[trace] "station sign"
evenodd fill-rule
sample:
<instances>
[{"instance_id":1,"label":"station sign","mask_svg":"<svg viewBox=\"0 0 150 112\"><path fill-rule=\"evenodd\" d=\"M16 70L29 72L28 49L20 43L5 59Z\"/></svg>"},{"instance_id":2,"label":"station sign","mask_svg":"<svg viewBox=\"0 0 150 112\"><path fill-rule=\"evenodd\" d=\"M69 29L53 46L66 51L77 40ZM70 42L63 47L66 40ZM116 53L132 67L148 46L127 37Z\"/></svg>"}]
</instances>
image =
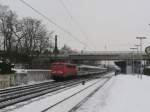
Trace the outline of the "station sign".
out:
<instances>
[{"instance_id":1,"label":"station sign","mask_svg":"<svg viewBox=\"0 0 150 112\"><path fill-rule=\"evenodd\" d=\"M145 51L147 55L150 55L150 46L149 46L145 48Z\"/></svg>"}]
</instances>

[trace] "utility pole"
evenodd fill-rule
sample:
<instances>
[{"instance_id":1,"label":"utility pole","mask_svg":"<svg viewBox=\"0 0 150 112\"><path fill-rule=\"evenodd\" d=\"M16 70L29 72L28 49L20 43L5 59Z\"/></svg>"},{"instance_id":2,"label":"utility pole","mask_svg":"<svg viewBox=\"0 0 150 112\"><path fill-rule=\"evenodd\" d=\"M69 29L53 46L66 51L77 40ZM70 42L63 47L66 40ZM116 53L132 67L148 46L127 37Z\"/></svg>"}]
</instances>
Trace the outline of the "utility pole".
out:
<instances>
[{"instance_id":1,"label":"utility pole","mask_svg":"<svg viewBox=\"0 0 150 112\"><path fill-rule=\"evenodd\" d=\"M140 40L140 51L142 54L142 40L147 38L145 37L137 37L135 38Z\"/></svg>"},{"instance_id":2,"label":"utility pole","mask_svg":"<svg viewBox=\"0 0 150 112\"><path fill-rule=\"evenodd\" d=\"M140 49L141 59L141 63L140 66L141 64L140 68L141 80L142 78L142 40L147 38L145 37L137 37L135 38L140 40Z\"/></svg>"},{"instance_id":3,"label":"utility pole","mask_svg":"<svg viewBox=\"0 0 150 112\"><path fill-rule=\"evenodd\" d=\"M140 72L140 68L141 64L140 66L140 60L137 60L136 69L137 67L137 71L138 75ZM140 45L139 44L135 44L135 45L137 48L137 56L141 56L139 54L139 49Z\"/></svg>"},{"instance_id":4,"label":"utility pole","mask_svg":"<svg viewBox=\"0 0 150 112\"><path fill-rule=\"evenodd\" d=\"M136 48L130 48L132 51L132 71L133 75L135 71L134 68L135 70L134 63L134 50L138 49Z\"/></svg>"},{"instance_id":5,"label":"utility pole","mask_svg":"<svg viewBox=\"0 0 150 112\"><path fill-rule=\"evenodd\" d=\"M136 44L135 45L137 48L137 53L139 53L139 49L140 45Z\"/></svg>"}]
</instances>

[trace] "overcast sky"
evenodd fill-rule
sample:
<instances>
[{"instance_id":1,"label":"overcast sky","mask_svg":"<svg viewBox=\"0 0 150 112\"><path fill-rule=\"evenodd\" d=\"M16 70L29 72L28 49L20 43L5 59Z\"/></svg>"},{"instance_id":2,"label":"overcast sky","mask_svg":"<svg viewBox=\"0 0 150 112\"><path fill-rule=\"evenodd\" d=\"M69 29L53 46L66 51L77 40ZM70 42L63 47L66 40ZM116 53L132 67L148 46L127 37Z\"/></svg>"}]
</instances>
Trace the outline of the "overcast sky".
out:
<instances>
[{"instance_id":1,"label":"overcast sky","mask_svg":"<svg viewBox=\"0 0 150 112\"><path fill-rule=\"evenodd\" d=\"M150 0L24 0L36 9L41 12L61 26L69 32L70 32L82 42L88 44L86 46L77 41L67 34L60 30L55 26L36 13L28 7L26 6L18 0L0 0L1 5L7 5L18 14L19 18L30 16L38 19L42 20L47 27L49 31L54 31L58 36L58 42L60 48L64 43L70 46L74 49L79 49L79 50L83 49L90 50L113 50L117 51L128 50L136 44L139 44L139 41L135 39L138 36L145 36L148 38L142 42L144 47L150 45L150 26L147 24L150 24ZM72 20L64 8L60 1L63 1L65 5L71 14L74 20ZM81 33L79 29L82 29L84 33Z\"/></svg>"}]
</instances>

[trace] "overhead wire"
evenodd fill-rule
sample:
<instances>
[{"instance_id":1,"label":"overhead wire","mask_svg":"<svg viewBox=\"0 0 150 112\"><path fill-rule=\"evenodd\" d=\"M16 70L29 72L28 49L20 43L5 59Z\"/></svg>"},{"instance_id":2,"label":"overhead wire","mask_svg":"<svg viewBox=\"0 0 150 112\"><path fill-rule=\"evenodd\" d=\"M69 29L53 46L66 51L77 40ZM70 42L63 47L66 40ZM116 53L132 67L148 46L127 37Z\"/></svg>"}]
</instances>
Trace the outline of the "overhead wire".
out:
<instances>
[{"instance_id":1,"label":"overhead wire","mask_svg":"<svg viewBox=\"0 0 150 112\"><path fill-rule=\"evenodd\" d=\"M45 15L41 12L36 9L30 5L30 4L23 0L18 0L21 2L25 5L30 8L35 12L41 16L49 22L54 25L61 30L72 37L74 39L82 44L82 45L86 46L88 45L80 40L70 32L65 29L61 26Z\"/></svg>"},{"instance_id":2,"label":"overhead wire","mask_svg":"<svg viewBox=\"0 0 150 112\"><path fill-rule=\"evenodd\" d=\"M89 40L91 47L95 49L96 48L92 41L88 39L90 38L88 36L80 25L78 21L74 18L69 10L63 1L64 0L58 0L61 4L70 18L78 27L81 34L82 33L87 40Z\"/></svg>"}]
</instances>

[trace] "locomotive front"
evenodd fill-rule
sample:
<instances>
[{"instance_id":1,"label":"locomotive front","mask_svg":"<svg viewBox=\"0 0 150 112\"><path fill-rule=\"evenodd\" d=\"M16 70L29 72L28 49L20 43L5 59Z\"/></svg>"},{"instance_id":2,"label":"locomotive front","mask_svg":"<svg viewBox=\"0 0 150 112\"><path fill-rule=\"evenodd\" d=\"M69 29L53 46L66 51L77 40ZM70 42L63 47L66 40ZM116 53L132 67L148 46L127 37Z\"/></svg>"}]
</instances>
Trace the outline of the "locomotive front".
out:
<instances>
[{"instance_id":1,"label":"locomotive front","mask_svg":"<svg viewBox=\"0 0 150 112\"><path fill-rule=\"evenodd\" d=\"M69 78L76 76L77 72L76 65L75 65L68 63L60 62L56 62L58 63L53 63L50 69L51 69L51 75L52 79L57 80L61 80Z\"/></svg>"}]
</instances>

